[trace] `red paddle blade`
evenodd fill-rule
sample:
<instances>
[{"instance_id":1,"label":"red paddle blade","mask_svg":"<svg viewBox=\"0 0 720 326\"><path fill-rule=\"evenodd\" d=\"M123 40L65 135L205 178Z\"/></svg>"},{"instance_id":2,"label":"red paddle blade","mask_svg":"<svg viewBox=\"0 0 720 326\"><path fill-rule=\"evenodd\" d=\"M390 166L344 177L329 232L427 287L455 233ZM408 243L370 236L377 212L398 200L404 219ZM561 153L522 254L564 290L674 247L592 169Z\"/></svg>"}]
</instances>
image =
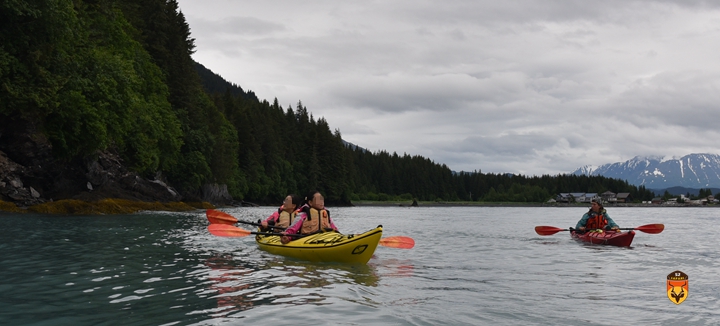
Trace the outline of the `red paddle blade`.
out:
<instances>
[{"instance_id":1,"label":"red paddle blade","mask_svg":"<svg viewBox=\"0 0 720 326\"><path fill-rule=\"evenodd\" d=\"M232 225L238 222L238 220L232 216L226 213L212 209L208 209L206 212L207 217L211 224L223 224Z\"/></svg>"},{"instance_id":2,"label":"red paddle blade","mask_svg":"<svg viewBox=\"0 0 720 326\"><path fill-rule=\"evenodd\" d=\"M559 232L563 231L567 231L567 230L551 226L536 226L534 231L538 234L543 236L552 235Z\"/></svg>"},{"instance_id":3,"label":"red paddle blade","mask_svg":"<svg viewBox=\"0 0 720 326\"><path fill-rule=\"evenodd\" d=\"M242 237L250 235L252 231L250 231L233 226L224 224L212 224L208 226L208 231L212 234L216 236L229 237Z\"/></svg>"},{"instance_id":4,"label":"red paddle blade","mask_svg":"<svg viewBox=\"0 0 720 326\"><path fill-rule=\"evenodd\" d=\"M379 244L386 247L405 249L409 249L414 248L415 242L412 238L404 236L391 236L393 237L388 237L380 239Z\"/></svg>"},{"instance_id":5,"label":"red paddle blade","mask_svg":"<svg viewBox=\"0 0 720 326\"><path fill-rule=\"evenodd\" d=\"M647 233L652 234L657 234L661 233L664 229L664 224L647 224L649 225L645 225L634 228L636 230Z\"/></svg>"}]
</instances>

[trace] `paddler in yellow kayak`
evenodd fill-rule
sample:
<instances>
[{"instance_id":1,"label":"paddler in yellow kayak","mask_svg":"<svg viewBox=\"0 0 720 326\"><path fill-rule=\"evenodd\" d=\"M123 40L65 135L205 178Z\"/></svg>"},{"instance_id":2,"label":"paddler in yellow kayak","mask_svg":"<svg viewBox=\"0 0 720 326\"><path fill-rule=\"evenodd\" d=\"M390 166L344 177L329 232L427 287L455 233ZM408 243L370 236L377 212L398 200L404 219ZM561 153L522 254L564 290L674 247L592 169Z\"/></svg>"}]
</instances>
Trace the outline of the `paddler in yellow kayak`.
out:
<instances>
[{"instance_id":1,"label":"paddler in yellow kayak","mask_svg":"<svg viewBox=\"0 0 720 326\"><path fill-rule=\"evenodd\" d=\"M285 199L280 208L265 220L261 221L261 231L268 232L270 226L277 228L285 229L294 223L297 212L296 210L302 203L302 199L298 195L290 194Z\"/></svg>"},{"instance_id":2,"label":"paddler in yellow kayak","mask_svg":"<svg viewBox=\"0 0 720 326\"><path fill-rule=\"evenodd\" d=\"M324 206L324 198L319 191L311 191L305 198L305 203L299 210L294 224L285 230L284 234L297 234L306 235L323 232L337 231L337 228L332 221L330 217L330 214ZM281 236L281 242L285 244L292 240L290 236Z\"/></svg>"},{"instance_id":3,"label":"paddler in yellow kayak","mask_svg":"<svg viewBox=\"0 0 720 326\"><path fill-rule=\"evenodd\" d=\"M587 213L585 213L577 224L575 229L583 233L586 229L590 230L601 229L607 230L608 229L617 231L619 227L609 216L603 206L601 199L592 199L591 203L591 207Z\"/></svg>"}]
</instances>

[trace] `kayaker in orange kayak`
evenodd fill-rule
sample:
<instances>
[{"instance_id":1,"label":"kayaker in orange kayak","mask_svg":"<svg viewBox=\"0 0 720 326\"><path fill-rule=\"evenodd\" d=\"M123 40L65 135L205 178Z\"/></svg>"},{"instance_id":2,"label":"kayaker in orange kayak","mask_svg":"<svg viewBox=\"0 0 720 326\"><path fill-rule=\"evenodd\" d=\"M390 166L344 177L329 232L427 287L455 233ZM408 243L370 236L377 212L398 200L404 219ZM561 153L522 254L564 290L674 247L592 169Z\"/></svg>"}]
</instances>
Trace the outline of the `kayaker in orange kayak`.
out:
<instances>
[{"instance_id":1,"label":"kayaker in orange kayak","mask_svg":"<svg viewBox=\"0 0 720 326\"><path fill-rule=\"evenodd\" d=\"M583 233L586 229L590 230L599 229L605 229L618 230L619 226L611 219L604 208L600 199L592 199L591 203L591 207L589 211L585 213L577 224L575 229Z\"/></svg>"}]
</instances>

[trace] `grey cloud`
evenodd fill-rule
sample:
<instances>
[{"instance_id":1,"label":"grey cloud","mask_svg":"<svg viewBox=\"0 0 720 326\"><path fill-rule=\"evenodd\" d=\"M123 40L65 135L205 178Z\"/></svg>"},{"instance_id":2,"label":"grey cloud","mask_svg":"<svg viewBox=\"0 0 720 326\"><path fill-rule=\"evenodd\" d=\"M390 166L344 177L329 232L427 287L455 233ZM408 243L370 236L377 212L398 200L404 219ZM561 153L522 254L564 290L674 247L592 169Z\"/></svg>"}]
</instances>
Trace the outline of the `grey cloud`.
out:
<instances>
[{"instance_id":1,"label":"grey cloud","mask_svg":"<svg viewBox=\"0 0 720 326\"><path fill-rule=\"evenodd\" d=\"M526 77L519 73L510 72L493 74L487 78L477 78L463 74L447 74L431 76L394 75L380 76L373 76L357 79L349 79L340 84L331 85L327 87L332 95L342 98L346 102L356 106L370 108L380 111L395 112L422 110L446 111L468 106L490 104L491 107L498 107L521 99L527 90L525 86Z\"/></svg>"},{"instance_id":2,"label":"grey cloud","mask_svg":"<svg viewBox=\"0 0 720 326\"><path fill-rule=\"evenodd\" d=\"M467 39L467 38L462 30L458 29L454 29L453 31L449 32L449 34L451 38L459 41L463 41Z\"/></svg>"},{"instance_id":3,"label":"grey cloud","mask_svg":"<svg viewBox=\"0 0 720 326\"><path fill-rule=\"evenodd\" d=\"M252 17L234 17L226 17L219 20L201 19L194 19L191 28L192 34L203 34L210 37L231 34L257 37L287 30L285 26L281 24Z\"/></svg>"},{"instance_id":4,"label":"grey cloud","mask_svg":"<svg viewBox=\"0 0 720 326\"><path fill-rule=\"evenodd\" d=\"M720 2L642 0L580 1L445 1L440 6L431 1L407 1L350 3L326 1L244 3L182 0L180 4L193 3L194 12L185 11L198 46L196 59L266 100L277 97L282 104L301 100L317 117L325 115L332 129L337 128L355 144L375 150L422 155L457 170L474 170L535 174L569 172L582 165L623 161L638 155L685 155L695 151L718 152L712 144L720 136L713 122L720 102L720 67L715 54L720 38L715 22Z\"/></svg>"},{"instance_id":5,"label":"grey cloud","mask_svg":"<svg viewBox=\"0 0 720 326\"><path fill-rule=\"evenodd\" d=\"M560 1L529 0L525 1L498 1L488 0L480 1L470 0L468 1L445 1L441 7L434 2L419 2L413 1L411 5L398 5L390 10L395 16L401 16L416 22L443 24L455 24L459 21L470 22L480 25L505 25L509 23L527 24L528 22L543 21L562 22L584 20L595 21L603 23L613 23L626 22L630 19L646 19L651 12L647 9L665 6L667 11L676 8L686 8L694 10L715 9L720 7L720 3L712 1L656 0L638 0L590 1L582 0Z\"/></svg>"},{"instance_id":6,"label":"grey cloud","mask_svg":"<svg viewBox=\"0 0 720 326\"><path fill-rule=\"evenodd\" d=\"M455 146L455 149L461 152L472 153L477 153L490 156L496 156L529 157L534 156L536 151L552 147L558 139L554 136L537 133L522 134L515 132L511 132L497 136L477 136L467 137Z\"/></svg>"},{"instance_id":7,"label":"grey cloud","mask_svg":"<svg viewBox=\"0 0 720 326\"><path fill-rule=\"evenodd\" d=\"M651 127L661 124L703 129L716 127L715 119L710 118L717 115L720 99L720 74L695 71L688 71L684 72L667 72L637 81L633 87L622 94L616 101L617 105L622 108L628 119L638 126Z\"/></svg>"}]
</instances>

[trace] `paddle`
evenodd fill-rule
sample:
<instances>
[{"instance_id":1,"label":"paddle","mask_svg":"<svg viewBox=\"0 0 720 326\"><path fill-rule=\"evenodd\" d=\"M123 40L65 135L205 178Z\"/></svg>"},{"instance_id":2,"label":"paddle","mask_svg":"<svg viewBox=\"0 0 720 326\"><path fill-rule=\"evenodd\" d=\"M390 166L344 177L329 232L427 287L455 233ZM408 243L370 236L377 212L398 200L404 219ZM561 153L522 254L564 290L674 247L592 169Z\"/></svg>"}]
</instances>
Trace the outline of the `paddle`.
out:
<instances>
[{"instance_id":1,"label":"paddle","mask_svg":"<svg viewBox=\"0 0 720 326\"><path fill-rule=\"evenodd\" d=\"M415 242L412 238L405 236L393 236L380 239L379 244L386 247L405 249L409 249L414 248Z\"/></svg>"},{"instance_id":2,"label":"paddle","mask_svg":"<svg viewBox=\"0 0 720 326\"><path fill-rule=\"evenodd\" d=\"M261 226L261 224L259 223L252 222L240 220L237 219L231 215L224 212L211 209L207 209L206 214L208 219L211 224L218 224L233 225L237 223L241 223L256 226ZM269 225L268 227L274 229L284 230L285 228Z\"/></svg>"},{"instance_id":3,"label":"paddle","mask_svg":"<svg viewBox=\"0 0 720 326\"><path fill-rule=\"evenodd\" d=\"M633 228L621 228L618 230L636 230L647 233L652 234L656 234L661 233L664 229L664 224L649 224ZM559 232L564 231L571 231L568 229L563 229L551 226L536 226L535 229L536 233L543 236L552 235Z\"/></svg>"},{"instance_id":4,"label":"paddle","mask_svg":"<svg viewBox=\"0 0 720 326\"><path fill-rule=\"evenodd\" d=\"M222 224L212 224L208 226L208 231L215 236L228 237L244 237L252 234L257 235L274 235L281 236L284 234L269 232L260 232L250 231L230 225ZM380 239L379 245L392 248L409 249L413 248L415 243L412 238L404 236L394 236ZM294 234L286 234L289 236L297 237L301 237L304 235Z\"/></svg>"},{"instance_id":5,"label":"paddle","mask_svg":"<svg viewBox=\"0 0 720 326\"><path fill-rule=\"evenodd\" d=\"M636 230L647 233L652 234L657 234L661 233L664 229L664 224L647 224L649 225L645 225L634 228L621 228L618 230Z\"/></svg>"},{"instance_id":6,"label":"paddle","mask_svg":"<svg viewBox=\"0 0 720 326\"><path fill-rule=\"evenodd\" d=\"M258 232L246 230L241 228L230 225L224 224L212 224L208 226L208 231L212 234L217 236L228 237L244 237L252 234L257 235L275 235L279 236L284 235L280 233L266 232ZM293 234L286 234L289 236L300 237L303 235Z\"/></svg>"},{"instance_id":7,"label":"paddle","mask_svg":"<svg viewBox=\"0 0 720 326\"><path fill-rule=\"evenodd\" d=\"M206 212L207 217L211 224L222 224L231 225L235 224L239 222L239 220L232 216L224 212L219 211L211 209L208 209Z\"/></svg>"}]
</instances>

